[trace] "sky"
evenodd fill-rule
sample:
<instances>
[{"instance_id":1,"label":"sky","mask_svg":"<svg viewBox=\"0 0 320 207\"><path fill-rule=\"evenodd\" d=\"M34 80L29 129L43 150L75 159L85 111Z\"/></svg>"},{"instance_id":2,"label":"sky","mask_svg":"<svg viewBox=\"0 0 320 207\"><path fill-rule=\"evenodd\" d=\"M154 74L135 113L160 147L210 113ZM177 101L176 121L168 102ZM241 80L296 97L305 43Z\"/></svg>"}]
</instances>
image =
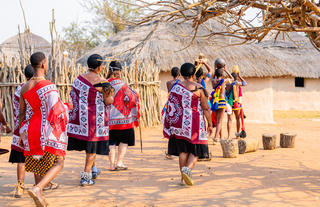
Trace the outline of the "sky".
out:
<instances>
[{"instance_id":1,"label":"sky","mask_svg":"<svg viewBox=\"0 0 320 207\"><path fill-rule=\"evenodd\" d=\"M57 29L60 34L63 27L69 26L71 22L75 21L79 22L83 22L87 19L93 16L88 12L79 4L79 0L21 0L25 12L27 23L33 33L41 36L46 39L50 42L49 22L51 21L52 17L52 9L55 9L56 25ZM20 25L20 30L24 32L24 22L21 8L18 0L0 0L1 4L0 11L0 44L4 41L12 36L16 35L18 32L18 25Z\"/></svg>"},{"instance_id":2,"label":"sky","mask_svg":"<svg viewBox=\"0 0 320 207\"><path fill-rule=\"evenodd\" d=\"M39 35L51 42L50 38L49 23L52 17L52 9L55 9L56 28L61 35L63 27L68 27L71 22L75 21L79 23L89 20L93 17L93 14L85 10L80 4L81 0L21 0L25 12L27 23L29 26L32 33ZM18 32L18 25L20 25L20 29L23 33L24 29L24 23L22 11L18 0L0 0L1 4L0 11L0 44L9 38L17 34ZM256 12L249 12L248 17L252 18Z\"/></svg>"}]
</instances>

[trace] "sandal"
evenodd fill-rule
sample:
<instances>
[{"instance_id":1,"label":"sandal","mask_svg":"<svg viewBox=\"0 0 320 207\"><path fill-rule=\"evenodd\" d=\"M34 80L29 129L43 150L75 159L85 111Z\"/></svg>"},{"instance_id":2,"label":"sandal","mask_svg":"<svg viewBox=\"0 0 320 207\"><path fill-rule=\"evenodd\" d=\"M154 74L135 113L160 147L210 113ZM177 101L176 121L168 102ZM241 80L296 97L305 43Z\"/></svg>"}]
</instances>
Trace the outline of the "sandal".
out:
<instances>
[{"instance_id":1,"label":"sandal","mask_svg":"<svg viewBox=\"0 0 320 207\"><path fill-rule=\"evenodd\" d=\"M220 139L218 138L212 138L213 142L213 145L217 145L219 143Z\"/></svg>"},{"instance_id":2,"label":"sandal","mask_svg":"<svg viewBox=\"0 0 320 207\"><path fill-rule=\"evenodd\" d=\"M191 169L187 167L183 167L181 170L181 174L183 179L187 185L192 186L194 183L191 177Z\"/></svg>"},{"instance_id":3,"label":"sandal","mask_svg":"<svg viewBox=\"0 0 320 207\"><path fill-rule=\"evenodd\" d=\"M115 169L120 171L124 170L128 170L128 167L123 165L124 166L116 166L116 168Z\"/></svg>"},{"instance_id":4,"label":"sandal","mask_svg":"<svg viewBox=\"0 0 320 207\"><path fill-rule=\"evenodd\" d=\"M98 176L99 175L101 174L101 170L98 168L95 167L95 165L92 169L92 179L96 179Z\"/></svg>"},{"instance_id":5,"label":"sandal","mask_svg":"<svg viewBox=\"0 0 320 207\"><path fill-rule=\"evenodd\" d=\"M47 186L43 188L43 191L54 190L59 188L59 184L51 182L47 185Z\"/></svg>"},{"instance_id":6,"label":"sandal","mask_svg":"<svg viewBox=\"0 0 320 207\"><path fill-rule=\"evenodd\" d=\"M43 197L42 198L41 192L39 187L34 186L31 190L28 191L29 196L33 199L37 207L47 207L47 205L48 205Z\"/></svg>"},{"instance_id":7,"label":"sandal","mask_svg":"<svg viewBox=\"0 0 320 207\"><path fill-rule=\"evenodd\" d=\"M207 157L203 158L198 158L198 160L199 162L204 161L211 161L212 158L210 157Z\"/></svg>"},{"instance_id":8,"label":"sandal","mask_svg":"<svg viewBox=\"0 0 320 207\"><path fill-rule=\"evenodd\" d=\"M16 198L21 198L24 193L24 188L25 190L23 182L18 181L18 184L16 186L14 196Z\"/></svg>"}]
</instances>

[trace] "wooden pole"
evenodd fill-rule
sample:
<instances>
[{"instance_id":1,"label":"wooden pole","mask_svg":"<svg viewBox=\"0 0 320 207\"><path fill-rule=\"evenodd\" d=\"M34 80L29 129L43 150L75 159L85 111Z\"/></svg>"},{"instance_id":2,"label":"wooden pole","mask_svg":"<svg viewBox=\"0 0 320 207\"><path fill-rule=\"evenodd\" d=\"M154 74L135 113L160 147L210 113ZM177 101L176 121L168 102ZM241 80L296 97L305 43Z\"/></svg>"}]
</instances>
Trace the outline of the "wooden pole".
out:
<instances>
[{"instance_id":1,"label":"wooden pole","mask_svg":"<svg viewBox=\"0 0 320 207\"><path fill-rule=\"evenodd\" d=\"M141 153L143 153L143 149L142 138L142 132L140 122L140 118L139 116L138 123L139 128L140 140L140 147ZM135 66L135 79L136 89L138 93L138 69L137 67L138 63L136 59Z\"/></svg>"}]
</instances>

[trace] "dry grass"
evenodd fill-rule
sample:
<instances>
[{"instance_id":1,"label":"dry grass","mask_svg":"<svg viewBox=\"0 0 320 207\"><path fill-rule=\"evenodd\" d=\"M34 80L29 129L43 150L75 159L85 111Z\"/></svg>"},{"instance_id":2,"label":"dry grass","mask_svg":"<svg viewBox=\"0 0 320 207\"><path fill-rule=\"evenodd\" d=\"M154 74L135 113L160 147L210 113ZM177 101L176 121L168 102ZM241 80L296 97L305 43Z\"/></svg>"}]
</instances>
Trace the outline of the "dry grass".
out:
<instances>
[{"instance_id":1,"label":"dry grass","mask_svg":"<svg viewBox=\"0 0 320 207\"><path fill-rule=\"evenodd\" d=\"M280 118L291 118L308 119L316 119L320 118L320 111L298 111L294 110L286 111L281 111L275 110L274 113L274 117L275 119Z\"/></svg>"}]
</instances>

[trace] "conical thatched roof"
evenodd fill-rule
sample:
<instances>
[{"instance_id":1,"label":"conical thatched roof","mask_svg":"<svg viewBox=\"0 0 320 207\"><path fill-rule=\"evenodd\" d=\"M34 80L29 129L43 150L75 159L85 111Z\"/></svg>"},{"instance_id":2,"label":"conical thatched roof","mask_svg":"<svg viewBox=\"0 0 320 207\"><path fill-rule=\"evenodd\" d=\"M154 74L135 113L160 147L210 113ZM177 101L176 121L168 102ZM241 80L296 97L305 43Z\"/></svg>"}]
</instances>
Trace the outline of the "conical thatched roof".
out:
<instances>
[{"instance_id":1,"label":"conical thatched roof","mask_svg":"<svg viewBox=\"0 0 320 207\"><path fill-rule=\"evenodd\" d=\"M0 51L4 54L9 58L14 57L18 57L19 55L19 44L18 40L19 38L19 34L15 35L16 36L11 37L0 44ZM31 34L31 40L32 48L33 46L35 52L38 51L44 52L46 55L50 54L50 50L51 46L49 42L43 38L39 36L32 33ZM25 33L21 33L21 39L24 41L26 38L26 34Z\"/></svg>"},{"instance_id":2,"label":"conical thatched roof","mask_svg":"<svg viewBox=\"0 0 320 207\"><path fill-rule=\"evenodd\" d=\"M131 51L124 53L123 52L135 47L146 37L155 25L146 25L128 29L119 33L110 39L90 51L84 56L78 60L78 63L85 64L89 54L97 53L106 57L115 57L123 61L126 65L133 64L136 59L141 63L142 61L146 65L151 65L158 68L161 71L168 71L174 66L179 66L185 62L193 62L198 56L200 52L204 53L210 65L213 65L214 60L219 57L226 59L228 68L238 64L244 77L268 77L291 76L296 75L292 71L287 69L288 65L278 57L262 47L261 45L255 44L242 45L229 47L221 47L219 43L229 43L232 39L224 37L197 38L191 46L187 47L190 42L191 26L185 23L178 25L165 23L167 24L159 24L158 28L151 37L143 46ZM219 31L221 26L216 22L209 26L215 31ZM204 29L199 29L198 35L203 36L207 35ZM317 73L309 77L319 77ZM296 50L297 54L300 51Z\"/></svg>"}]
</instances>

